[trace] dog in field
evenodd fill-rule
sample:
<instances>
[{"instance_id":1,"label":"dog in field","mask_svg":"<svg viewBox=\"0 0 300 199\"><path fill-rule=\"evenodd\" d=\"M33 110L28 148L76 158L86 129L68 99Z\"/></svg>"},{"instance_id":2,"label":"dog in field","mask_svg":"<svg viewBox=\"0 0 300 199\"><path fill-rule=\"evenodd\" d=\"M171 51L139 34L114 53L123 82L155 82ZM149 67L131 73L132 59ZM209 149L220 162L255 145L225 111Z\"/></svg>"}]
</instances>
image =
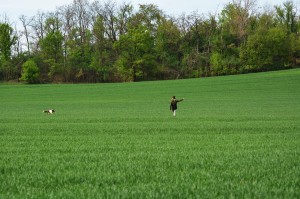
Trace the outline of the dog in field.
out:
<instances>
[{"instance_id":1,"label":"dog in field","mask_svg":"<svg viewBox=\"0 0 300 199\"><path fill-rule=\"evenodd\" d=\"M54 109L50 109L48 110L43 110L43 113L52 114L56 111Z\"/></svg>"}]
</instances>

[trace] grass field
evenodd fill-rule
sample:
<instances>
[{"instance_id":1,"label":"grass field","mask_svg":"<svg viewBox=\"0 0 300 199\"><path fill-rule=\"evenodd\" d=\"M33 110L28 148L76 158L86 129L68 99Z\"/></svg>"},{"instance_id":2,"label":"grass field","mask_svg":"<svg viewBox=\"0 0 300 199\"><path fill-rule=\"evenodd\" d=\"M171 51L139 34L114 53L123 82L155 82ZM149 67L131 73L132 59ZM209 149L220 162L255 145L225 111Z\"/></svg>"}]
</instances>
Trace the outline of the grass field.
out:
<instances>
[{"instance_id":1,"label":"grass field","mask_svg":"<svg viewBox=\"0 0 300 199\"><path fill-rule=\"evenodd\" d=\"M0 90L0 198L187 198L300 198L300 69L293 70L232 76L184 80L131 83L99 84L13 85L1 84ZM169 100L174 94L178 98L184 97L185 101L178 104L177 116L173 117L169 109ZM43 114L42 109L54 108L57 112L53 115Z\"/></svg>"}]
</instances>

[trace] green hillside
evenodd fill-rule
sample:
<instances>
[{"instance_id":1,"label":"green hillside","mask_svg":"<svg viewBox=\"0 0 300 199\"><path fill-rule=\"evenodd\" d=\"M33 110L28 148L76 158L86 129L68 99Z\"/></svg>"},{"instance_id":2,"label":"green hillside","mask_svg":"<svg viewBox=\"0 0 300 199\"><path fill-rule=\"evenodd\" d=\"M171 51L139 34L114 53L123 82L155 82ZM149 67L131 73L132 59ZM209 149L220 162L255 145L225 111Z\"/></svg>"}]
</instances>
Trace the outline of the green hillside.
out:
<instances>
[{"instance_id":1,"label":"green hillside","mask_svg":"<svg viewBox=\"0 0 300 199\"><path fill-rule=\"evenodd\" d=\"M10 85L0 84L0 198L299 198L300 170L300 69L273 72L231 76L184 80L131 83L97 84ZM173 117L169 109L169 100L173 95L186 99L178 104L177 116ZM54 108L57 112L52 115L44 114L41 110Z\"/></svg>"}]
</instances>

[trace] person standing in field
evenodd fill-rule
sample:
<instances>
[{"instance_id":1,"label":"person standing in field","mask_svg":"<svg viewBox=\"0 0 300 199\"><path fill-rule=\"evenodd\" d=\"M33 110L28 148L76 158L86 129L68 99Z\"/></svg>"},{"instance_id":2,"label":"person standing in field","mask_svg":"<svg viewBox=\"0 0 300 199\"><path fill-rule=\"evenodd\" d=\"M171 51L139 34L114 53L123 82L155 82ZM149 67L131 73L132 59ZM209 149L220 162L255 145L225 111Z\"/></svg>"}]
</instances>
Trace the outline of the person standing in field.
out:
<instances>
[{"instance_id":1,"label":"person standing in field","mask_svg":"<svg viewBox=\"0 0 300 199\"><path fill-rule=\"evenodd\" d=\"M173 113L173 116L176 116L177 104L177 103L182 101L185 99L183 98L179 100L175 98L177 97L173 96L171 99L170 109Z\"/></svg>"}]
</instances>

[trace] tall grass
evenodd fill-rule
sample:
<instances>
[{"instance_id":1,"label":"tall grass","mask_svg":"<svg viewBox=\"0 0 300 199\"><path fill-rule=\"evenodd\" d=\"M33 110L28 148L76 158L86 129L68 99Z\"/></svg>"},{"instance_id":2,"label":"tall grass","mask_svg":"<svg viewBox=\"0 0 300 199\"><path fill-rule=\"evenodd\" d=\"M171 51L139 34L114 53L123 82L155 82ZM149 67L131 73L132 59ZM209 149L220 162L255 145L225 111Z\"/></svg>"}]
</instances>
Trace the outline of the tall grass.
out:
<instances>
[{"instance_id":1,"label":"tall grass","mask_svg":"<svg viewBox=\"0 0 300 199\"><path fill-rule=\"evenodd\" d=\"M283 71L244 75L185 80L111 84L80 84L34 85L0 85L0 198L300 198L300 70ZM178 98L184 97L185 101L178 104L177 116L173 117L169 109L169 100L174 94ZM53 115L43 114L42 109L54 108L57 112Z\"/></svg>"}]
</instances>

